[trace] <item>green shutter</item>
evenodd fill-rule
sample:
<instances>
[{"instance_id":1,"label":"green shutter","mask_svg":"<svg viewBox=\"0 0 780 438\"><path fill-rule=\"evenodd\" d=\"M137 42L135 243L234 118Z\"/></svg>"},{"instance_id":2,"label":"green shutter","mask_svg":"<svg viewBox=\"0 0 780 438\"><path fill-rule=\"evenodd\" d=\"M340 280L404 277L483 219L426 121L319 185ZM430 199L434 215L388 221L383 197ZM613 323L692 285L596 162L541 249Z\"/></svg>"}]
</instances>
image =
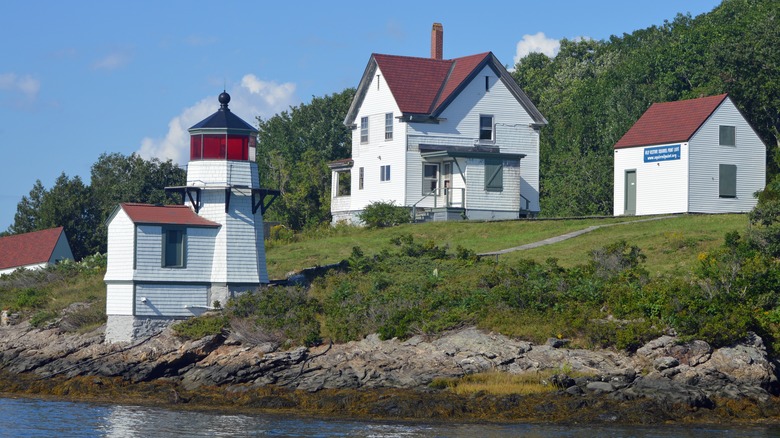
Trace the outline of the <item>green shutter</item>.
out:
<instances>
[{"instance_id":1,"label":"green shutter","mask_svg":"<svg viewBox=\"0 0 780 438\"><path fill-rule=\"evenodd\" d=\"M503 191L503 161L492 159L485 159L485 191Z\"/></svg>"},{"instance_id":2,"label":"green shutter","mask_svg":"<svg viewBox=\"0 0 780 438\"><path fill-rule=\"evenodd\" d=\"M736 185L737 165L721 164L719 166L719 196L722 198L736 198Z\"/></svg>"}]
</instances>

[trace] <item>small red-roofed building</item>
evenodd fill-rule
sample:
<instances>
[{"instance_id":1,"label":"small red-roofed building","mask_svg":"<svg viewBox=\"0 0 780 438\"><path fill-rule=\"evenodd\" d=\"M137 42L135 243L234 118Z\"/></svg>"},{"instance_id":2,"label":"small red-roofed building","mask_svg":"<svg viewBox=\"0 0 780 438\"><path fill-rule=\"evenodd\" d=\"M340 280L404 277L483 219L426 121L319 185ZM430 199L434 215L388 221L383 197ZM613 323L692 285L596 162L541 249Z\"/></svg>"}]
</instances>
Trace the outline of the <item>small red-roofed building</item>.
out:
<instances>
[{"instance_id":1,"label":"small red-roofed building","mask_svg":"<svg viewBox=\"0 0 780 438\"><path fill-rule=\"evenodd\" d=\"M225 304L238 294L257 289L260 285L269 283L265 258L263 213L280 192L260 188L255 154L257 130L229 110L230 96L224 92L219 96L220 110L190 128L190 160L187 167L187 181L185 186L165 188L169 193L181 195L182 205L154 205L131 203L121 203L108 218L107 267L104 279L107 287L106 324L105 339L108 343L133 341L155 334L175 320L196 316Z\"/></svg>"},{"instance_id":2,"label":"small red-roofed building","mask_svg":"<svg viewBox=\"0 0 780 438\"><path fill-rule=\"evenodd\" d=\"M31 269L38 269L48 267L64 260L73 260L74 258L63 227L57 227L49 229L27 233L0 237L0 275L8 274L20 268Z\"/></svg>"},{"instance_id":3,"label":"small red-roofed building","mask_svg":"<svg viewBox=\"0 0 780 438\"><path fill-rule=\"evenodd\" d=\"M413 208L419 220L508 219L536 215L539 211L539 133L546 120L492 52L443 60L443 30L441 24L435 23L432 30L430 58L372 54L358 86L356 94L344 122L352 131L352 159L329 163L332 171L331 210L333 221L360 222L358 215L369 204L382 201Z\"/></svg>"},{"instance_id":4,"label":"small red-roofed building","mask_svg":"<svg viewBox=\"0 0 780 438\"><path fill-rule=\"evenodd\" d=\"M614 146L614 215L644 215L682 213L733 213L750 211L757 203L754 193L765 188L766 163L766 146L727 94L672 102L653 104Z\"/></svg>"}]
</instances>

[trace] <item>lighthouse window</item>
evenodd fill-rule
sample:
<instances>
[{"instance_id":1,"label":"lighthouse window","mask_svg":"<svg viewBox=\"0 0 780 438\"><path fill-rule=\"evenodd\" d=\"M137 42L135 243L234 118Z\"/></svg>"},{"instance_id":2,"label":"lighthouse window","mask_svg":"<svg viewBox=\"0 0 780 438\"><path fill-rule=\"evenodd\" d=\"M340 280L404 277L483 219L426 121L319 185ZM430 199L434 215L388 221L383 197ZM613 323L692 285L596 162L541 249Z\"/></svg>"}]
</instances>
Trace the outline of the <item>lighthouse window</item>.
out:
<instances>
[{"instance_id":1,"label":"lighthouse window","mask_svg":"<svg viewBox=\"0 0 780 438\"><path fill-rule=\"evenodd\" d=\"M203 159L226 159L226 135L203 135Z\"/></svg>"},{"instance_id":2,"label":"lighthouse window","mask_svg":"<svg viewBox=\"0 0 780 438\"><path fill-rule=\"evenodd\" d=\"M190 160L197 160L202 158L202 137L199 135L192 135L191 138L191 153Z\"/></svg>"},{"instance_id":3,"label":"lighthouse window","mask_svg":"<svg viewBox=\"0 0 780 438\"><path fill-rule=\"evenodd\" d=\"M248 137L241 135L227 135L227 160L248 160Z\"/></svg>"},{"instance_id":4,"label":"lighthouse window","mask_svg":"<svg viewBox=\"0 0 780 438\"><path fill-rule=\"evenodd\" d=\"M186 229L178 227L163 227L163 249L162 266L172 268L185 268L185 261Z\"/></svg>"}]
</instances>

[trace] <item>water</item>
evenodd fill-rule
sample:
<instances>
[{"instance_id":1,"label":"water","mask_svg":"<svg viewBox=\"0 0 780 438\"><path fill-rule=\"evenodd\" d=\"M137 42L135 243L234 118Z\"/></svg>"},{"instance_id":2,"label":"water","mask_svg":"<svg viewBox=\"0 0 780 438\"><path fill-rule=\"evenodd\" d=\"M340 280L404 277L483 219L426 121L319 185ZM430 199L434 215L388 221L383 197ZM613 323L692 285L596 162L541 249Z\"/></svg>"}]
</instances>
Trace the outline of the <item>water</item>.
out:
<instances>
[{"instance_id":1,"label":"water","mask_svg":"<svg viewBox=\"0 0 780 438\"><path fill-rule=\"evenodd\" d=\"M474 424L336 420L271 414L234 414L170 410L148 407L121 405L108 405L32 399L0 398L0 437L90 437L94 436L121 437L248 437L257 436L290 437L475 437L483 438L504 437L572 437L635 437L639 438L682 437L780 437L780 427L737 427L725 428L709 426L656 426L652 427L620 426L568 426L513 424L498 424L478 425Z\"/></svg>"}]
</instances>

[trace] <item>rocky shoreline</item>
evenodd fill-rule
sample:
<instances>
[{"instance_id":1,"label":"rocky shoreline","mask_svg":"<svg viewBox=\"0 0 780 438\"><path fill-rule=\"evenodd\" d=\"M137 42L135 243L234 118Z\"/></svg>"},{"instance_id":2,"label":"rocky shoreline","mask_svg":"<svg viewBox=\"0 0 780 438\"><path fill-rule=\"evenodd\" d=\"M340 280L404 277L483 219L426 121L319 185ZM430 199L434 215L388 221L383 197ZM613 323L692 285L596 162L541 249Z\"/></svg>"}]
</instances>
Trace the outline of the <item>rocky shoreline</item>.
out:
<instances>
[{"instance_id":1,"label":"rocky shoreline","mask_svg":"<svg viewBox=\"0 0 780 438\"><path fill-rule=\"evenodd\" d=\"M417 336L407 340L381 341L375 334L357 342L277 351L273 345L248 345L231 336L212 336L196 341L180 341L169 328L158 335L133 345L104 345L102 328L82 335L66 333L55 327L35 329L25 322L0 328L0 391L19 394L64 396L75 399L162 404L198 408L265 409L372 418L434 418L473 421L616 422L622 423L772 421L780 419L779 386L774 366L760 337L751 334L741 344L715 350L702 340L682 344L669 335L653 340L630 355L613 351L568 348L565 341L552 339L542 346L469 327L432 337ZM555 372L544 382L555 388L544 394L498 396L482 393L461 396L431 383L481 372L538 373L549 369Z\"/></svg>"}]
</instances>

